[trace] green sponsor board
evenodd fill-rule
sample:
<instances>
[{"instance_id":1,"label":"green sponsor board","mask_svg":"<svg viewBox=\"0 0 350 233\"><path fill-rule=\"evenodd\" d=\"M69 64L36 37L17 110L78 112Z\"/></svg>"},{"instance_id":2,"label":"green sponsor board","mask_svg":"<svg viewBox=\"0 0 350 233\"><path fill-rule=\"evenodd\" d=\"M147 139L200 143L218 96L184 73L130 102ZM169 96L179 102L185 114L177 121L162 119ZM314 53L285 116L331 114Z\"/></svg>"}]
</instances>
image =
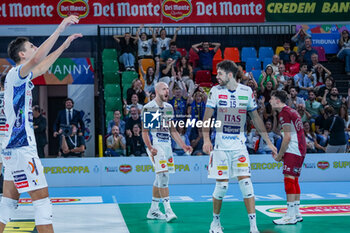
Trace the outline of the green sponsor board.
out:
<instances>
[{"instance_id":1,"label":"green sponsor board","mask_svg":"<svg viewBox=\"0 0 350 233\"><path fill-rule=\"evenodd\" d=\"M266 0L266 22L306 22L329 21L350 21L350 1L332 0L333 1L327 0L310 0L312 1L304 0L298 0L294 1L284 0Z\"/></svg>"}]
</instances>

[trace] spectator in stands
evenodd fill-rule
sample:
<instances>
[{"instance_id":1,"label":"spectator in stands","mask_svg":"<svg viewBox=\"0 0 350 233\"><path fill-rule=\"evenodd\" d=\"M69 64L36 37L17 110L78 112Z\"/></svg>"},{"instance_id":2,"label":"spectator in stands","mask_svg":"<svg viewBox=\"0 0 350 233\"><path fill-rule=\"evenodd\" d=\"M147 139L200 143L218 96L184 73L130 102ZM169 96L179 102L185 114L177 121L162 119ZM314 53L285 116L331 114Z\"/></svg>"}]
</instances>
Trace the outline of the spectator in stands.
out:
<instances>
[{"instance_id":1,"label":"spectator in stands","mask_svg":"<svg viewBox=\"0 0 350 233\"><path fill-rule=\"evenodd\" d=\"M325 91L322 100L322 105L330 105L335 112L335 114L339 114L339 111L342 104L343 104L342 101L341 97L339 95L338 89L335 87L333 87L329 93L327 88Z\"/></svg>"},{"instance_id":2,"label":"spectator in stands","mask_svg":"<svg viewBox=\"0 0 350 233\"><path fill-rule=\"evenodd\" d=\"M183 56L184 57L181 57L180 61L178 64L177 70L181 72L182 76L182 80L185 82L188 92L190 92L194 89L193 72L192 66L189 63L189 61L187 57Z\"/></svg>"},{"instance_id":3,"label":"spectator in stands","mask_svg":"<svg viewBox=\"0 0 350 233\"><path fill-rule=\"evenodd\" d=\"M194 127L196 128L192 128L190 135L190 144L193 149L193 151L192 155L196 156L200 155L204 155L204 153L202 149L203 147L204 142L203 137L202 131L200 128Z\"/></svg>"},{"instance_id":4,"label":"spectator in stands","mask_svg":"<svg viewBox=\"0 0 350 233\"><path fill-rule=\"evenodd\" d=\"M303 124L304 128L304 132L306 140L307 152L308 153L324 153L326 150L326 148L322 146L317 142L317 138L316 134L312 131L309 121L305 121Z\"/></svg>"},{"instance_id":5,"label":"spectator in stands","mask_svg":"<svg viewBox=\"0 0 350 233\"><path fill-rule=\"evenodd\" d=\"M40 107L38 105L34 105L36 106L33 106L33 125L37 149L39 158L45 158L44 148L47 143L46 131L47 123L46 118L42 116Z\"/></svg>"},{"instance_id":6,"label":"spectator in stands","mask_svg":"<svg viewBox=\"0 0 350 233\"><path fill-rule=\"evenodd\" d=\"M145 85L143 89L145 92L147 97L149 97L150 93L155 91L155 84L156 84L159 77L159 73L160 67L159 58L157 57L155 57L156 65L156 70L151 66L147 67L146 72L145 74L144 69L144 67L142 67L141 60L139 60L139 65L142 76L145 81Z\"/></svg>"},{"instance_id":7,"label":"spectator in stands","mask_svg":"<svg viewBox=\"0 0 350 233\"><path fill-rule=\"evenodd\" d=\"M297 44L298 48L298 53L299 53L303 50L305 49L305 39L310 38L312 37L307 33L305 31L302 27L298 30L298 32L290 39Z\"/></svg>"},{"instance_id":8,"label":"spectator in stands","mask_svg":"<svg viewBox=\"0 0 350 233\"><path fill-rule=\"evenodd\" d=\"M152 39L147 39L147 34L144 32L143 31L140 36L140 33L141 29L145 26L142 24L138 29L136 33L136 38L138 46L138 59L149 58L153 58L152 49L152 44L156 42L153 40L154 36ZM149 31L153 33L152 34L154 33L153 28L149 27Z\"/></svg>"},{"instance_id":9,"label":"spectator in stands","mask_svg":"<svg viewBox=\"0 0 350 233\"><path fill-rule=\"evenodd\" d=\"M264 77L261 83L260 88L260 93L265 99L265 103L269 103L269 101L271 98L271 92L276 89L276 85L272 85L274 84L270 81L267 82L265 88L263 84L264 83L264 79L266 79L266 77Z\"/></svg>"},{"instance_id":10,"label":"spectator in stands","mask_svg":"<svg viewBox=\"0 0 350 233\"><path fill-rule=\"evenodd\" d=\"M314 75L314 79L316 83L315 87L316 86L317 87L325 84L325 78L331 76L331 72L321 64L319 62L314 68L313 77Z\"/></svg>"},{"instance_id":11,"label":"spectator in stands","mask_svg":"<svg viewBox=\"0 0 350 233\"><path fill-rule=\"evenodd\" d=\"M265 88L267 83L268 82L272 82L274 89L277 85L277 82L273 69L269 64L262 73L259 78L258 85L259 83L259 88L260 90L262 84Z\"/></svg>"},{"instance_id":12,"label":"spectator in stands","mask_svg":"<svg viewBox=\"0 0 350 233\"><path fill-rule=\"evenodd\" d=\"M325 134L329 136L329 140L328 145L326 149L326 153L345 153L346 151L346 147L347 143L345 133L345 125L343 119L338 116L333 108L334 107L329 106L325 108L325 112L327 117L325 124Z\"/></svg>"},{"instance_id":13,"label":"spectator in stands","mask_svg":"<svg viewBox=\"0 0 350 233\"><path fill-rule=\"evenodd\" d=\"M125 133L125 121L121 120L121 114L120 110L115 110L114 113L114 118L108 122L108 126L107 131L108 134L111 134L112 128L115 125L117 125L119 129L120 133L120 134L124 135Z\"/></svg>"},{"instance_id":14,"label":"spectator in stands","mask_svg":"<svg viewBox=\"0 0 350 233\"><path fill-rule=\"evenodd\" d=\"M276 142L280 137L279 135L275 133L277 124L277 122L273 123L270 119L266 121L265 122L265 127L267 131L268 136L270 140L274 145ZM257 154L269 154L271 153L271 149L267 146L266 142L259 136L259 144L257 152Z\"/></svg>"},{"instance_id":15,"label":"spectator in stands","mask_svg":"<svg viewBox=\"0 0 350 233\"><path fill-rule=\"evenodd\" d=\"M202 120L204 115L206 102L207 97L203 89L197 85L196 84L196 88L197 88L193 95L193 98L190 94L189 97L189 104L187 112L191 117L191 119Z\"/></svg>"},{"instance_id":16,"label":"spectator in stands","mask_svg":"<svg viewBox=\"0 0 350 233\"><path fill-rule=\"evenodd\" d=\"M164 82L168 84L169 85L171 81L173 81L176 74L176 69L175 67L176 61L169 57L166 61L166 64L161 65L160 70L160 75L159 82Z\"/></svg>"},{"instance_id":17,"label":"spectator in stands","mask_svg":"<svg viewBox=\"0 0 350 233\"><path fill-rule=\"evenodd\" d=\"M69 128L70 126L70 130L66 129L61 135L61 150L62 154L61 155L66 158L67 157L82 157L83 154L85 150L85 141L83 137L84 136L77 135L78 130L77 127L76 122L71 122Z\"/></svg>"},{"instance_id":18,"label":"spectator in stands","mask_svg":"<svg viewBox=\"0 0 350 233\"><path fill-rule=\"evenodd\" d=\"M250 119L249 124L247 124L247 136L246 143L247 149L249 154L256 154L256 152L258 148L260 137L258 133L254 127L253 129L253 125Z\"/></svg>"},{"instance_id":19,"label":"spectator in stands","mask_svg":"<svg viewBox=\"0 0 350 233\"><path fill-rule=\"evenodd\" d=\"M322 98L323 97L326 90L328 90L328 92L329 94L331 90L334 85L334 79L330 76L325 78L325 84L319 87L317 92L317 96Z\"/></svg>"},{"instance_id":20,"label":"spectator in stands","mask_svg":"<svg viewBox=\"0 0 350 233\"><path fill-rule=\"evenodd\" d=\"M314 122L319 115L323 114L323 106L320 102L316 101L316 95L314 90L310 90L308 93L308 98L305 103L305 107L307 112L311 115L311 119L313 119L312 123L313 122Z\"/></svg>"},{"instance_id":21,"label":"spectator in stands","mask_svg":"<svg viewBox=\"0 0 350 233\"><path fill-rule=\"evenodd\" d=\"M283 45L284 50L279 53L279 57L283 64L286 64L290 62L290 54L292 51L290 48L290 43L289 41L285 41Z\"/></svg>"},{"instance_id":22,"label":"spectator in stands","mask_svg":"<svg viewBox=\"0 0 350 233\"><path fill-rule=\"evenodd\" d=\"M150 101L152 101L155 97L155 92L151 92L150 95Z\"/></svg>"},{"instance_id":23,"label":"spectator in stands","mask_svg":"<svg viewBox=\"0 0 350 233\"><path fill-rule=\"evenodd\" d=\"M171 42L170 45L169 49L162 52L160 59L160 64L165 64L168 59L171 58L174 62L175 65L180 57L181 59L181 54L178 50L177 52L177 47L176 42Z\"/></svg>"},{"instance_id":24,"label":"spectator in stands","mask_svg":"<svg viewBox=\"0 0 350 233\"><path fill-rule=\"evenodd\" d=\"M132 104L131 99L131 98L133 94L137 94L139 100L138 104L139 103L143 105L145 102L146 94L144 90L142 88L142 83L140 79L134 79L132 83L132 87L127 90L127 105Z\"/></svg>"},{"instance_id":25,"label":"spectator in stands","mask_svg":"<svg viewBox=\"0 0 350 233\"><path fill-rule=\"evenodd\" d=\"M299 74L300 67L300 63L297 62L297 54L295 52L291 52L289 56L290 62L289 61L286 65L286 70L290 75L291 76L295 76L298 72Z\"/></svg>"},{"instance_id":26,"label":"spectator in stands","mask_svg":"<svg viewBox=\"0 0 350 233\"><path fill-rule=\"evenodd\" d=\"M252 72L249 72L249 74L247 82L245 85L249 86L253 91L258 89L258 85L256 81L255 80L254 76L253 76Z\"/></svg>"},{"instance_id":27,"label":"spectator in stands","mask_svg":"<svg viewBox=\"0 0 350 233\"><path fill-rule=\"evenodd\" d=\"M163 51L164 52L165 50L169 50L169 46L171 42L176 42L177 35L179 30L181 30L181 28L179 27L177 28L176 29L174 35L172 39L165 36L167 35L167 34L165 29L161 29L160 32L160 37L154 38L154 41L156 41L157 48L156 52L156 56L160 57ZM156 37L158 33L159 29L158 27L155 32L157 32L152 36Z\"/></svg>"},{"instance_id":28,"label":"spectator in stands","mask_svg":"<svg viewBox=\"0 0 350 233\"><path fill-rule=\"evenodd\" d=\"M114 35L113 38L119 43L120 49L120 53L119 62L123 64L125 66L126 70L134 70L135 57L137 52L136 43L137 45L137 39L136 37L132 37L130 33L128 32L127 32L123 35Z\"/></svg>"},{"instance_id":29,"label":"spectator in stands","mask_svg":"<svg viewBox=\"0 0 350 233\"><path fill-rule=\"evenodd\" d=\"M303 105L305 108L305 102L303 98L299 97L298 98L298 94L299 88L297 87L291 87L290 90L290 100L288 105L292 108L296 110L298 105Z\"/></svg>"},{"instance_id":30,"label":"spectator in stands","mask_svg":"<svg viewBox=\"0 0 350 233\"><path fill-rule=\"evenodd\" d=\"M349 125L350 127L350 120L348 112L348 108L346 104L342 104L342 105L339 111L339 116L344 120L346 135L347 133L347 140L348 138L348 134L350 130Z\"/></svg>"},{"instance_id":31,"label":"spectator in stands","mask_svg":"<svg viewBox=\"0 0 350 233\"><path fill-rule=\"evenodd\" d=\"M208 70L212 72L213 66L212 68L213 64L212 61L215 54L220 47L221 45L220 43L202 42L197 44L192 45L192 49L198 54L199 58L199 66L194 69L194 73L195 75L198 70ZM214 49L210 50L211 45L212 46L214 46ZM202 48L200 51L199 47L203 47Z\"/></svg>"},{"instance_id":32,"label":"spectator in stands","mask_svg":"<svg viewBox=\"0 0 350 233\"><path fill-rule=\"evenodd\" d=\"M124 116L128 116L130 112L131 107L135 106L138 110L138 113L141 114L141 111L143 107L143 105L138 103L139 102L138 97L139 96L135 93L136 94L132 94L131 99L131 104L127 105L126 99L125 101L124 99L124 103L123 107L124 111Z\"/></svg>"},{"instance_id":33,"label":"spectator in stands","mask_svg":"<svg viewBox=\"0 0 350 233\"><path fill-rule=\"evenodd\" d=\"M290 94L290 90L292 87L296 87L295 86L294 78L289 78L286 83L286 84L283 89L284 90L289 94Z\"/></svg>"},{"instance_id":34,"label":"spectator in stands","mask_svg":"<svg viewBox=\"0 0 350 233\"><path fill-rule=\"evenodd\" d=\"M140 133L141 131L141 127L139 124L135 124L133 127L132 131L132 135L127 137L126 142L127 147L130 148L130 157L139 156L147 156L147 153L145 148L145 144Z\"/></svg>"},{"instance_id":35,"label":"spectator in stands","mask_svg":"<svg viewBox=\"0 0 350 233\"><path fill-rule=\"evenodd\" d=\"M307 38L306 40L305 38L305 49L301 51L301 56L303 56L304 63L305 61L310 68L312 66L312 62L311 57L313 54L317 54L318 56L318 52L312 48L312 43L311 38Z\"/></svg>"},{"instance_id":36,"label":"spectator in stands","mask_svg":"<svg viewBox=\"0 0 350 233\"><path fill-rule=\"evenodd\" d=\"M312 83L312 81L314 78L311 71L308 72L307 67L308 66L304 63L300 65L300 72L294 76L294 80L296 85L298 86L300 91L298 96L304 98L304 100L306 100L308 96L308 91L313 89L314 87Z\"/></svg>"},{"instance_id":37,"label":"spectator in stands","mask_svg":"<svg viewBox=\"0 0 350 233\"><path fill-rule=\"evenodd\" d=\"M301 105L301 104L297 106L297 111L299 114L301 118L302 122L309 121L311 118L311 114L308 113L305 108L305 105Z\"/></svg>"},{"instance_id":38,"label":"spectator in stands","mask_svg":"<svg viewBox=\"0 0 350 233\"><path fill-rule=\"evenodd\" d=\"M126 129L125 133L127 137L131 137L132 135L132 130L134 125L137 124L141 125L140 113L139 115L138 110L135 106L132 106L130 109L130 116L126 121Z\"/></svg>"},{"instance_id":39,"label":"spectator in stands","mask_svg":"<svg viewBox=\"0 0 350 233\"><path fill-rule=\"evenodd\" d=\"M180 136L184 143L188 146L190 146L189 134L191 130L184 127L180 127L178 124L176 128L179 133ZM182 147L178 145L172 137L172 144L173 154L176 156L187 156L191 154L185 153L185 151L181 148Z\"/></svg>"},{"instance_id":40,"label":"spectator in stands","mask_svg":"<svg viewBox=\"0 0 350 233\"><path fill-rule=\"evenodd\" d=\"M74 101L70 98L66 98L64 102L65 104L65 109L60 111L59 112L56 119L54 124L53 127L54 134L52 135L57 138L57 135L62 133L62 131L61 127L64 126L69 126L73 122L77 123L79 125L77 125L79 133L78 134L82 136L83 134L84 136L85 129L85 125L83 120L81 116L81 112L77 110L73 109L74 105Z\"/></svg>"},{"instance_id":41,"label":"spectator in stands","mask_svg":"<svg viewBox=\"0 0 350 233\"><path fill-rule=\"evenodd\" d=\"M112 127L112 134L108 137L106 141L107 149L105 153L107 155L115 157L118 156L125 156L126 142L126 141L124 136L120 134L118 126L116 126L116 125Z\"/></svg>"},{"instance_id":42,"label":"spectator in stands","mask_svg":"<svg viewBox=\"0 0 350 233\"><path fill-rule=\"evenodd\" d=\"M280 64L278 68L279 70L278 74L276 76L277 81L278 85L277 86L277 90L283 90L283 88L284 88L286 84L287 86L287 81L290 77L289 72L288 74L285 70L285 66L284 64Z\"/></svg>"},{"instance_id":43,"label":"spectator in stands","mask_svg":"<svg viewBox=\"0 0 350 233\"><path fill-rule=\"evenodd\" d=\"M280 60L279 56L275 54L276 55L273 55L272 59L272 63L267 66L271 66L275 75L277 75L279 71Z\"/></svg>"},{"instance_id":44,"label":"spectator in stands","mask_svg":"<svg viewBox=\"0 0 350 233\"><path fill-rule=\"evenodd\" d=\"M184 82L180 79L178 79L174 82L171 82L169 88L169 100L168 102L173 106L174 110L174 119L177 120L184 120L186 117L187 107L188 97L188 93L185 86ZM182 78L180 77L176 76L178 77L176 78Z\"/></svg>"},{"instance_id":45,"label":"spectator in stands","mask_svg":"<svg viewBox=\"0 0 350 233\"><path fill-rule=\"evenodd\" d=\"M349 31L347 30L343 30L341 33L341 37L338 44L340 48L340 50L337 55L338 58L345 61L345 71L347 75L350 75L350 44Z\"/></svg>"}]
</instances>

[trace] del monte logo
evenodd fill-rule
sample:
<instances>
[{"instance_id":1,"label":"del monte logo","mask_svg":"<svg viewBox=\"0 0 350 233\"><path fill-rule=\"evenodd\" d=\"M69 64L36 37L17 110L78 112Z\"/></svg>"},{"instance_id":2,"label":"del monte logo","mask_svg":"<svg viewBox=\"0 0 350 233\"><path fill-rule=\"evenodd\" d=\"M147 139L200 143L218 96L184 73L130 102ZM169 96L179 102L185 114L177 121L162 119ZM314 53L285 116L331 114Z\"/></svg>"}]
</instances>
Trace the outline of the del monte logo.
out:
<instances>
[{"instance_id":1,"label":"del monte logo","mask_svg":"<svg viewBox=\"0 0 350 233\"><path fill-rule=\"evenodd\" d=\"M57 11L60 17L64 18L71 15L75 15L79 16L80 20L81 18L85 18L88 15L89 11L89 9L88 0L62 0L58 3L57 7Z\"/></svg>"},{"instance_id":2,"label":"del monte logo","mask_svg":"<svg viewBox=\"0 0 350 233\"><path fill-rule=\"evenodd\" d=\"M182 20L182 19L191 15L192 11L192 5L190 1L191 0L164 0L162 4L162 11L163 15L173 20L178 21Z\"/></svg>"}]
</instances>

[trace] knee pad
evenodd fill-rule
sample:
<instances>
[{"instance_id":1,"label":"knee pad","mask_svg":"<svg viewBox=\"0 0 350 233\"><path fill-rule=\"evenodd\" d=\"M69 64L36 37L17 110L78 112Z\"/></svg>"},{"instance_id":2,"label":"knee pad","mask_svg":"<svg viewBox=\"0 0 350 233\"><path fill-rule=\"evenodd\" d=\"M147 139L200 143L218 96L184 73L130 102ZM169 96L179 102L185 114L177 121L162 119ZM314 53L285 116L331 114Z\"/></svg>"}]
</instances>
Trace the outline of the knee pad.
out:
<instances>
[{"instance_id":1,"label":"knee pad","mask_svg":"<svg viewBox=\"0 0 350 233\"><path fill-rule=\"evenodd\" d=\"M167 172L164 172L156 174L156 177L158 185L157 187L160 188L166 188L168 187L169 179L169 173Z\"/></svg>"},{"instance_id":2,"label":"knee pad","mask_svg":"<svg viewBox=\"0 0 350 233\"><path fill-rule=\"evenodd\" d=\"M250 198L254 197L254 191L252 183L250 178L247 178L243 179L239 181L239 185L243 198Z\"/></svg>"},{"instance_id":3,"label":"knee pad","mask_svg":"<svg viewBox=\"0 0 350 233\"><path fill-rule=\"evenodd\" d=\"M285 189L286 194L296 194L295 181L294 179L289 178L285 177L284 179Z\"/></svg>"},{"instance_id":4,"label":"knee pad","mask_svg":"<svg viewBox=\"0 0 350 233\"><path fill-rule=\"evenodd\" d=\"M35 224L38 225L48 225L52 224L52 220L53 216L52 211L52 205L49 198L48 197L46 198L34 201L33 200L33 204L35 212Z\"/></svg>"},{"instance_id":5,"label":"knee pad","mask_svg":"<svg viewBox=\"0 0 350 233\"><path fill-rule=\"evenodd\" d=\"M213 194L213 197L218 200L222 200L224 197L228 189L228 187L229 183L227 182L221 182L217 181L216 184Z\"/></svg>"},{"instance_id":6,"label":"knee pad","mask_svg":"<svg viewBox=\"0 0 350 233\"><path fill-rule=\"evenodd\" d=\"M295 181L294 185L295 183L295 192L296 194L300 194L301 193L299 184L298 177L295 177L294 183Z\"/></svg>"},{"instance_id":7,"label":"knee pad","mask_svg":"<svg viewBox=\"0 0 350 233\"><path fill-rule=\"evenodd\" d=\"M16 200L5 197L2 197L0 205L0 222L1 222L6 225L10 220L10 219L14 212L18 207L18 201Z\"/></svg>"}]
</instances>

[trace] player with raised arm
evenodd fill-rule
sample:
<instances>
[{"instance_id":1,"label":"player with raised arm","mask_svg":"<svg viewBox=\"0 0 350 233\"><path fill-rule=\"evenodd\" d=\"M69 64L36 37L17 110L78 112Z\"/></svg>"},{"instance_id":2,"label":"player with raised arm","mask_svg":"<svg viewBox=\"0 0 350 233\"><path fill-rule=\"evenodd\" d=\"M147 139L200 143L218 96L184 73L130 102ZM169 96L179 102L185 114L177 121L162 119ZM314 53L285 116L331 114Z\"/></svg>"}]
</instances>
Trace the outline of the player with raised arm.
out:
<instances>
[{"instance_id":1,"label":"player with raised arm","mask_svg":"<svg viewBox=\"0 0 350 233\"><path fill-rule=\"evenodd\" d=\"M217 78L219 85L212 88L209 95L204 116L204 121L210 120L216 108L217 115L216 120L222 123L221 128L216 128L216 135L214 149L210 139L210 128L203 126L203 135L204 139L203 152L210 154L210 159L208 169L208 178L212 178L216 179L216 185L213 194L213 220L210 227L209 233L223 233L220 221L220 213L223 199L228 189L228 183L230 178L237 178L247 211L250 224L250 233L259 233L256 223L255 202L253 186L250 178L251 173L249 156L245 144L246 139L244 133L244 129L246 122L247 112L249 112L255 127L259 132L271 150L273 154L278 153L275 147L270 141L262 120L258 115L256 102L255 102L252 90L247 86L237 83L236 78L238 69L235 63L228 60L224 60L217 65Z\"/></svg>"},{"instance_id":2,"label":"player with raised arm","mask_svg":"<svg viewBox=\"0 0 350 233\"><path fill-rule=\"evenodd\" d=\"M35 221L36 227L39 233L50 233L54 232L52 222L52 207L49 197L47 184L43 168L37 153L36 144L33 127L32 100L32 90L34 86L30 80L45 73L56 60L70 45L72 41L83 36L80 34L73 34L67 38L61 46L55 51L48 55L61 33L71 24L76 24L80 21L77 16L72 15L64 19L48 39L38 48L34 45L26 38L20 37L10 42L8 49L8 56L17 64L6 75L4 96L5 106L5 113L9 127L8 131L2 144L3 152L3 160L5 168L4 176L3 195L0 205L0 233L2 233L18 205L18 201L21 193L26 192L31 196L35 214Z\"/></svg>"},{"instance_id":3,"label":"player with raised arm","mask_svg":"<svg viewBox=\"0 0 350 233\"><path fill-rule=\"evenodd\" d=\"M273 220L274 224L281 225L295 224L304 220L303 219L299 211L300 201L300 188L298 179L300 175L301 170L306 153L306 141L301 118L297 111L286 105L288 99L286 91L274 91L271 95L270 103L273 109L277 110L279 113L279 121L282 127L283 138L280 150L273 158L277 161L283 161L284 164L283 169L285 189L287 197L287 214L280 219Z\"/></svg>"},{"instance_id":4,"label":"player with raised arm","mask_svg":"<svg viewBox=\"0 0 350 233\"><path fill-rule=\"evenodd\" d=\"M171 144L171 137L179 144L184 151L191 154L193 149L185 144L174 126L171 122L174 116L173 106L167 103L169 95L169 88L167 84L163 82L158 82L155 87L155 91L156 95L155 99L150 102L143 107L142 114L143 127L142 128L142 137L147 147L147 152L154 167L156 176L153 187L152 203L147 215L147 219L165 219L169 222L177 218L177 217L172 210L169 199L169 190L168 186L169 182L169 173L174 173L175 171L173 154ZM163 203L165 211L165 216L159 209L159 205L160 199L163 199ZM149 134L150 132L153 140L151 141Z\"/></svg>"}]
</instances>

